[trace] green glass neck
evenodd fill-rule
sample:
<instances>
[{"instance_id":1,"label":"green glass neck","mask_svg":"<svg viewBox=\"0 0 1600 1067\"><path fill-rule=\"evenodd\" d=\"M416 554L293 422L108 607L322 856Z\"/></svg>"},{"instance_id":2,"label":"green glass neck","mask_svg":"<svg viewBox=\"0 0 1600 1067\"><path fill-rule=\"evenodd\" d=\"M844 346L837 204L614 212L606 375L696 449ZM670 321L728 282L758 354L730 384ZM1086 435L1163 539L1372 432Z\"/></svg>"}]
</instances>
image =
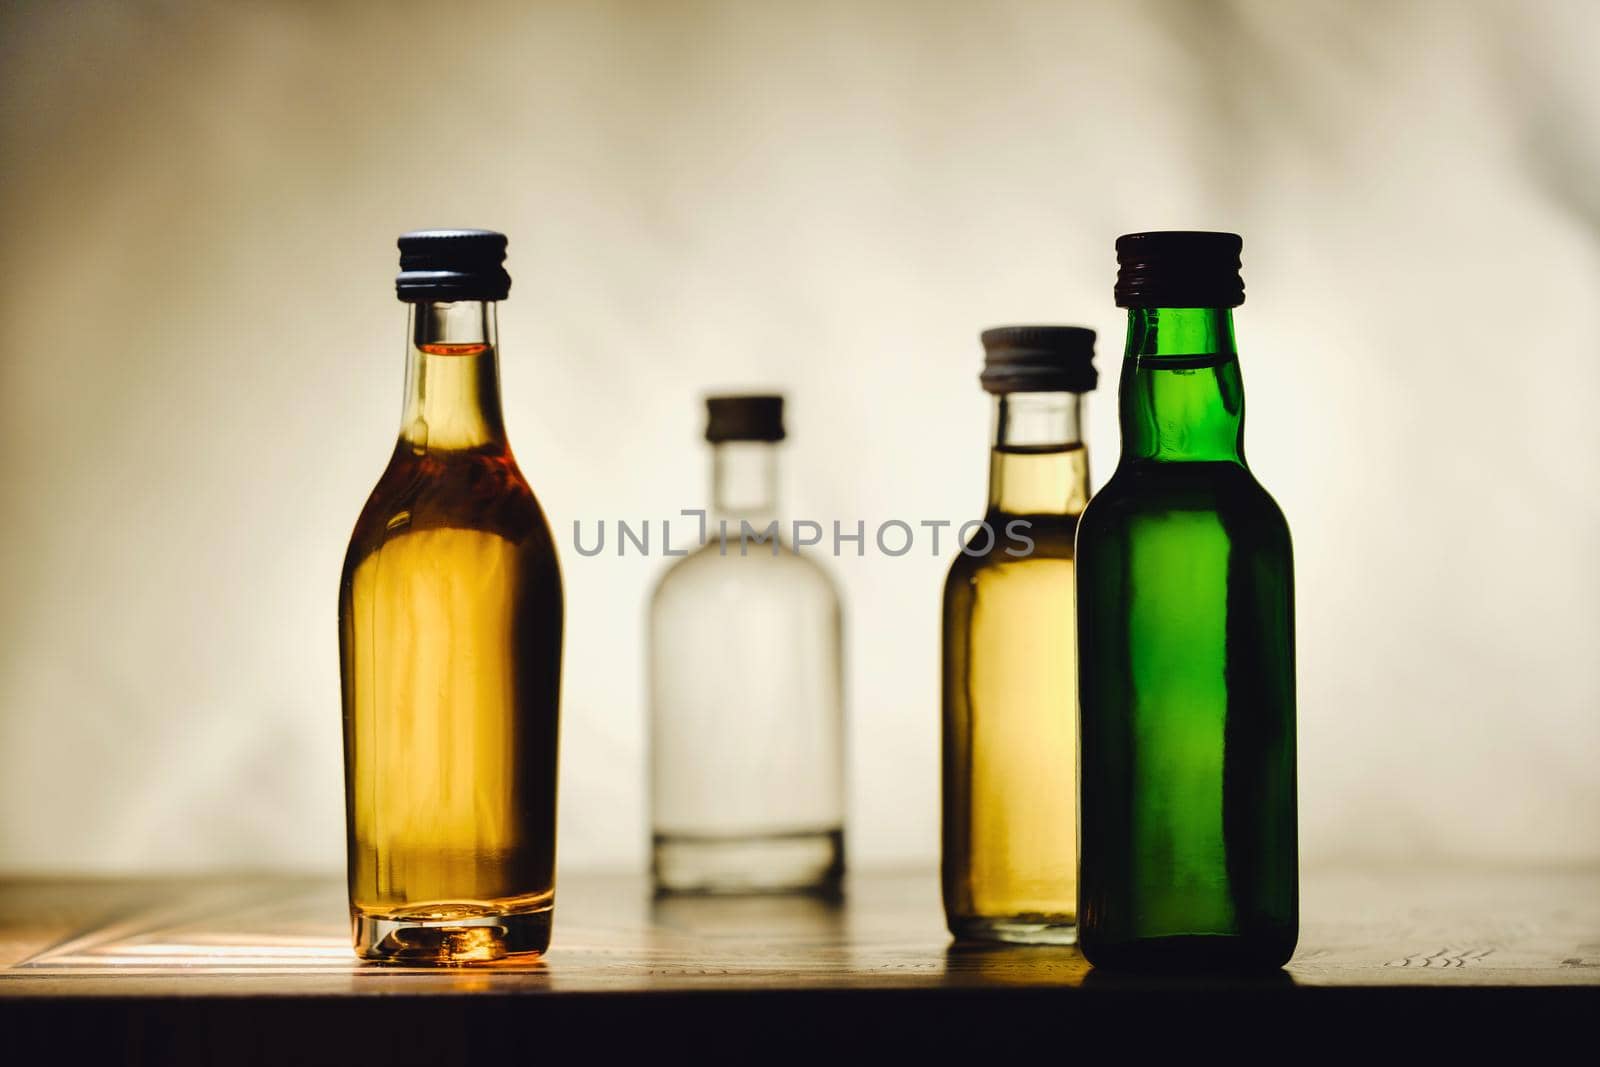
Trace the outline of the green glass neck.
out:
<instances>
[{"instance_id":1,"label":"green glass neck","mask_svg":"<svg viewBox=\"0 0 1600 1067\"><path fill-rule=\"evenodd\" d=\"M1243 465L1243 392L1229 308L1132 308L1120 386L1120 413L1123 461L1139 462L1231 462Z\"/></svg>"}]
</instances>

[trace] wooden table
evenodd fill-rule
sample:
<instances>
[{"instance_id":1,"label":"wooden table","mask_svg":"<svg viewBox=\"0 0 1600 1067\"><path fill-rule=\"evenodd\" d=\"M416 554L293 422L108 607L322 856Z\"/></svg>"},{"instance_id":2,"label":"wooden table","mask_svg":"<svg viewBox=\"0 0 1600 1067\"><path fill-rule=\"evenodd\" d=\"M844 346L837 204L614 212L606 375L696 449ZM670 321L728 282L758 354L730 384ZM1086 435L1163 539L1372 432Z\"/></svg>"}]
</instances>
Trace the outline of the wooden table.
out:
<instances>
[{"instance_id":1,"label":"wooden table","mask_svg":"<svg viewBox=\"0 0 1600 1067\"><path fill-rule=\"evenodd\" d=\"M786 897L654 899L635 877L572 875L560 884L554 946L542 962L447 969L358 964L349 953L341 882L273 877L166 881L23 880L0 883L0 1063L25 1062L4 1052L95 1052L102 1060L299 1063L607 1060L612 1054L699 1055L757 1063L787 1054L853 1059L857 1053L1057 1048L1063 1056L1091 1041L1127 1052L1206 1046L1220 1055L1287 1038L1293 1047L1389 1049L1407 1042L1477 1046L1497 1035L1527 1042L1587 1039L1600 995L1600 871L1306 872L1300 949L1284 973L1258 978L1139 978L1095 973L1074 949L953 945L944 931L932 872L870 874L852 879L844 903Z\"/></svg>"}]
</instances>

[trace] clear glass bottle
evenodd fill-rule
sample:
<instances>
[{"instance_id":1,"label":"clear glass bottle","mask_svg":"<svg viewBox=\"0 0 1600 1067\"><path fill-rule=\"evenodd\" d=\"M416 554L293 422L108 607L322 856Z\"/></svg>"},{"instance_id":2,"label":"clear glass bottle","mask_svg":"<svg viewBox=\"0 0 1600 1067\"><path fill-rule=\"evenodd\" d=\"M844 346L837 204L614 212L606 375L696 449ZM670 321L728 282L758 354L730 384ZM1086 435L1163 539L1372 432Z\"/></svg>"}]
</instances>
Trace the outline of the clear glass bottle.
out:
<instances>
[{"instance_id":1,"label":"clear glass bottle","mask_svg":"<svg viewBox=\"0 0 1600 1067\"><path fill-rule=\"evenodd\" d=\"M713 445L713 510L699 533L702 543L663 574L652 599L649 620L650 750L654 877L659 890L690 892L837 891L843 871L844 776L840 600L826 571L779 534L777 514L778 444L784 437L781 396L710 397L706 437Z\"/></svg>"},{"instance_id":2,"label":"clear glass bottle","mask_svg":"<svg viewBox=\"0 0 1600 1067\"><path fill-rule=\"evenodd\" d=\"M557 557L548 525L507 444L499 396L495 302L506 297L511 281L501 266L507 239L486 231L424 231L401 236L400 299L410 305L406 395L398 445L356 524L344 565L339 605L346 770L349 892L356 951L372 959L462 963L544 951L550 939L554 894L557 723L564 601Z\"/></svg>"},{"instance_id":3,"label":"clear glass bottle","mask_svg":"<svg viewBox=\"0 0 1600 1067\"><path fill-rule=\"evenodd\" d=\"M1089 494L1087 458L1080 431L1080 395L1095 388L1094 331L1076 327L995 328L982 334L987 360L981 383L996 398L987 513L951 566L943 599L943 763L942 880L947 926L957 938L1031 943L1072 943L1076 933L1076 765L1074 587L1074 533Z\"/></svg>"},{"instance_id":4,"label":"clear glass bottle","mask_svg":"<svg viewBox=\"0 0 1600 1067\"><path fill-rule=\"evenodd\" d=\"M1088 505L1078 529L1081 786L1080 946L1096 967L1138 970L1278 968L1291 957L1298 930L1293 571L1289 529L1278 506L1251 474L1243 453L1244 399L1231 310L1244 301L1237 234L1157 231L1118 239L1117 303L1128 309L1129 328L1120 386L1122 455L1114 475Z\"/></svg>"}]
</instances>

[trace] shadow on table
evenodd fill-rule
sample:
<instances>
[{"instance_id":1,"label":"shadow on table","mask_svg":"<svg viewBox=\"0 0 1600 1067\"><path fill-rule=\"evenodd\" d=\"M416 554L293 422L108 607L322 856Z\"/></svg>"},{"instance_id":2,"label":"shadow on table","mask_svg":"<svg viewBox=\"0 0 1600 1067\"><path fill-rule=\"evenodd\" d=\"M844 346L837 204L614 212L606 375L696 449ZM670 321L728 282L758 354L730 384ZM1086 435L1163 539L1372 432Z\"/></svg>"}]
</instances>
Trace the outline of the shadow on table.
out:
<instances>
[{"instance_id":1,"label":"shadow on table","mask_svg":"<svg viewBox=\"0 0 1600 1067\"><path fill-rule=\"evenodd\" d=\"M692 895L666 895L653 898L650 909L652 923L657 929L712 940L752 941L762 943L796 943L844 946L847 939L846 910L839 897L770 894L742 896Z\"/></svg>"},{"instance_id":2,"label":"shadow on table","mask_svg":"<svg viewBox=\"0 0 1600 1067\"><path fill-rule=\"evenodd\" d=\"M1174 991L1230 990L1242 992L1292 988L1296 984L1287 970L1260 974L1218 973L1169 974L1136 974L1112 972L1092 967L1076 946L1026 945L954 942L945 951L945 972L947 984L962 986L1056 987L1106 991Z\"/></svg>"},{"instance_id":3,"label":"shadow on table","mask_svg":"<svg viewBox=\"0 0 1600 1067\"><path fill-rule=\"evenodd\" d=\"M1186 991L1203 992L1224 990L1245 993L1274 991L1294 988L1296 984L1292 976L1285 970L1262 973L1219 973L1141 974L1112 972L1091 967L1082 982L1082 988L1090 990L1182 993Z\"/></svg>"},{"instance_id":4,"label":"shadow on table","mask_svg":"<svg viewBox=\"0 0 1600 1067\"><path fill-rule=\"evenodd\" d=\"M1090 970L1089 965L1075 946L1005 944L957 941L948 946L945 955L945 975L948 984L962 986L1076 987L1083 984Z\"/></svg>"}]
</instances>

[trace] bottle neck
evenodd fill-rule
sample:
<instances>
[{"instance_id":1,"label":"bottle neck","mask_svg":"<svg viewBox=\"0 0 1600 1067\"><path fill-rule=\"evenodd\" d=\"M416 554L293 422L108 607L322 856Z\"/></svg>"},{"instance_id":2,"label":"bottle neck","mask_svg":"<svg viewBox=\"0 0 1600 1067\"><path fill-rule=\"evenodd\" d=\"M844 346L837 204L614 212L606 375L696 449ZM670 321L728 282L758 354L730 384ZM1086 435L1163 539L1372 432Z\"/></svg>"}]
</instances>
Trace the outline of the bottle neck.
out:
<instances>
[{"instance_id":1,"label":"bottle neck","mask_svg":"<svg viewBox=\"0 0 1600 1067\"><path fill-rule=\"evenodd\" d=\"M765 523L777 516L778 450L775 443L760 441L724 441L714 445L712 456L713 510L715 518Z\"/></svg>"},{"instance_id":2,"label":"bottle neck","mask_svg":"<svg viewBox=\"0 0 1600 1067\"><path fill-rule=\"evenodd\" d=\"M1080 426L1081 396L1074 392L1000 394L996 399L989 490L989 511L1015 515L1076 515L1084 509L1088 499L1088 473Z\"/></svg>"},{"instance_id":3,"label":"bottle neck","mask_svg":"<svg viewBox=\"0 0 1600 1067\"><path fill-rule=\"evenodd\" d=\"M1242 382L1235 348L1231 308L1132 308L1120 386L1120 413L1123 460L1163 462L1244 462L1242 446L1244 408Z\"/></svg>"},{"instance_id":4,"label":"bottle neck","mask_svg":"<svg viewBox=\"0 0 1600 1067\"><path fill-rule=\"evenodd\" d=\"M405 402L400 433L401 441L419 454L432 450L505 448L505 432L500 399L497 354L496 304L482 301L420 302L411 305Z\"/></svg>"}]
</instances>

